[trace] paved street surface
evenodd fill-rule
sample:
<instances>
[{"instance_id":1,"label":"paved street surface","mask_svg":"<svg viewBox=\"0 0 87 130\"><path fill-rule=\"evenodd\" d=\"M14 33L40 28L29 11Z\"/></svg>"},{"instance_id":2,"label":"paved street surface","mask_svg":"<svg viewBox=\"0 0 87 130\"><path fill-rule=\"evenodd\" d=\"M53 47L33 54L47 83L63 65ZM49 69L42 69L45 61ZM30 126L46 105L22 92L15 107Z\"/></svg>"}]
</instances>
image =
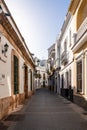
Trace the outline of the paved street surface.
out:
<instances>
[{"instance_id":1,"label":"paved street surface","mask_svg":"<svg viewBox=\"0 0 87 130\"><path fill-rule=\"evenodd\" d=\"M58 95L44 88L42 89L37 90L35 95L29 100L22 110L11 114L5 121L6 124L6 121L9 122L10 126L8 129L9 130L87 130L87 113L83 111L84 110L80 108L75 105L69 101ZM5 129L0 129L0 130L4 130Z\"/></svg>"}]
</instances>

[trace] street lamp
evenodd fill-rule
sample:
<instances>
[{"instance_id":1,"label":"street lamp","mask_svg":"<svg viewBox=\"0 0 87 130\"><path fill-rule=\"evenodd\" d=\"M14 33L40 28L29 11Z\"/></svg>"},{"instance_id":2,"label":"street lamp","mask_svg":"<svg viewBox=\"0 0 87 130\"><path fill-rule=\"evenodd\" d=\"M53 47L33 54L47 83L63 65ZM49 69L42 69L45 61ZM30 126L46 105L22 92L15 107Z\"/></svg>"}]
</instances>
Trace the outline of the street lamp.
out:
<instances>
[{"instance_id":1,"label":"street lamp","mask_svg":"<svg viewBox=\"0 0 87 130\"><path fill-rule=\"evenodd\" d=\"M2 54L3 52L5 56L7 55L5 55L8 50L9 45L7 43L4 45L4 49L2 50Z\"/></svg>"},{"instance_id":2,"label":"street lamp","mask_svg":"<svg viewBox=\"0 0 87 130\"><path fill-rule=\"evenodd\" d=\"M0 4L0 14L3 13L3 10ZM11 16L11 14L9 13L4 13L5 16Z\"/></svg>"},{"instance_id":3,"label":"street lamp","mask_svg":"<svg viewBox=\"0 0 87 130\"><path fill-rule=\"evenodd\" d=\"M22 68L23 69L25 69L26 66L24 62Z\"/></svg>"},{"instance_id":4,"label":"street lamp","mask_svg":"<svg viewBox=\"0 0 87 130\"><path fill-rule=\"evenodd\" d=\"M0 15L2 12L2 8L0 4Z\"/></svg>"}]
</instances>

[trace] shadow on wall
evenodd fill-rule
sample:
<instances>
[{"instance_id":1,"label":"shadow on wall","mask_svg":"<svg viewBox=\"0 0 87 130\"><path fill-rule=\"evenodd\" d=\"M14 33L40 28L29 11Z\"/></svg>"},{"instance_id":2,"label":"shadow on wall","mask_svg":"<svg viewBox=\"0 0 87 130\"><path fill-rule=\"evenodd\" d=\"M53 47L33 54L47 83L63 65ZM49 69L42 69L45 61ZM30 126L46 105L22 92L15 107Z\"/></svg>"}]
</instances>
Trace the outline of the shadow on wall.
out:
<instances>
[{"instance_id":1,"label":"shadow on wall","mask_svg":"<svg viewBox=\"0 0 87 130\"><path fill-rule=\"evenodd\" d=\"M61 88L61 96L63 96L63 97L68 99L69 100L73 102L73 89L69 88Z\"/></svg>"},{"instance_id":2,"label":"shadow on wall","mask_svg":"<svg viewBox=\"0 0 87 130\"><path fill-rule=\"evenodd\" d=\"M81 95L77 94L78 95L74 95L73 99L74 97L74 103L85 109L87 112L87 100L83 97Z\"/></svg>"},{"instance_id":3,"label":"shadow on wall","mask_svg":"<svg viewBox=\"0 0 87 130\"><path fill-rule=\"evenodd\" d=\"M63 97L68 99L69 100L73 102L73 90L71 85L69 85L69 81L65 80L63 76L62 75L61 81L61 85L60 92L62 97L63 95Z\"/></svg>"},{"instance_id":4,"label":"shadow on wall","mask_svg":"<svg viewBox=\"0 0 87 130\"><path fill-rule=\"evenodd\" d=\"M15 112L11 114L1 121L0 122L0 130L8 130L8 127L12 125L11 124L15 123L16 122L24 120L25 116L25 114L17 114L19 113L15 114L17 113ZM17 111L17 112L21 110L22 109L18 110Z\"/></svg>"},{"instance_id":5,"label":"shadow on wall","mask_svg":"<svg viewBox=\"0 0 87 130\"><path fill-rule=\"evenodd\" d=\"M19 94L15 95L8 97L0 99L0 119L4 118L6 116L11 112L14 110L16 110L14 109L18 107L17 106L24 103L25 99L25 94Z\"/></svg>"}]
</instances>

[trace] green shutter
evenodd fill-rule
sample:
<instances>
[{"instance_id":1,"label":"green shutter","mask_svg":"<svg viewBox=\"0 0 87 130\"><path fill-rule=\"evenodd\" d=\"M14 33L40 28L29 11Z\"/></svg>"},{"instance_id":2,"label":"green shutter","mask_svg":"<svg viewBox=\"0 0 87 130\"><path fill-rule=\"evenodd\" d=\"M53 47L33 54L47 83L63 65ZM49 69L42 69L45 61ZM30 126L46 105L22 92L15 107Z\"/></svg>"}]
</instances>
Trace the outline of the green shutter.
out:
<instances>
[{"instance_id":1,"label":"green shutter","mask_svg":"<svg viewBox=\"0 0 87 130\"><path fill-rule=\"evenodd\" d=\"M15 94L19 93L18 84L19 86L18 81L18 59L15 55L14 58L14 94Z\"/></svg>"}]
</instances>

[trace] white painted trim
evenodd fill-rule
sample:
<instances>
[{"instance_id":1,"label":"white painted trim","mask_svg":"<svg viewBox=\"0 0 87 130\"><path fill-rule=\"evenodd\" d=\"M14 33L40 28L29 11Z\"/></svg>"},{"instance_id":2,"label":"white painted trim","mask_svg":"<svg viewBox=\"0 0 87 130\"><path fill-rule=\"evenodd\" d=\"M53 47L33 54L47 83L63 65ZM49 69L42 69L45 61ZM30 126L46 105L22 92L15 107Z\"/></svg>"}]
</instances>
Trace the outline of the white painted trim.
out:
<instances>
[{"instance_id":1,"label":"white painted trim","mask_svg":"<svg viewBox=\"0 0 87 130\"><path fill-rule=\"evenodd\" d=\"M87 79L87 50L85 54L86 54L86 71L85 74L86 72L86 77ZM87 81L85 78L85 82L86 92L86 98L87 96Z\"/></svg>"},{"instance_id":2,"label":"white painted trim","mask_svg":"<svg viewBox=\"0 0 87 130\"><path fill-rule=\"evenodd\" d=\"M84 53L83 49L78 55L77 54L75 59L78 60L79 60Z\"/></svg>"},{"instance_id":3,"label":"white painted trim","mask_svg":"<svg viewBox=\"0 0 87 130\"><path fill-rule=\"evenodd\" d=\"M82 94L86 93L85 92L84 79L85 78L84 75L84 55L82 55Z\"/></svg>"},{"instance_id":4,"label":"white painted trim","mask_svg":"<svg viewBox=\"0 0 87 130\"><path fill-rule=\"evenodd\" d=\"M77 91L77 63L80 61L82 61L82 90L81 94L84 94L85 90L84 89L84 53L80 53L80 54L76 59L76 93ZM82 52L83 52L83 51L82 50Z\"/></svg>"},{"instance_id":5,"label":"white painted trim","mask_svg":"<svg viewBox=\"0 0 87 130\"><path fill-rule=\"evenodd\" d=\"M77 94L77 61L75 62L76 70L76 87L75 91Z\"/></svg>"}]
</instances>

